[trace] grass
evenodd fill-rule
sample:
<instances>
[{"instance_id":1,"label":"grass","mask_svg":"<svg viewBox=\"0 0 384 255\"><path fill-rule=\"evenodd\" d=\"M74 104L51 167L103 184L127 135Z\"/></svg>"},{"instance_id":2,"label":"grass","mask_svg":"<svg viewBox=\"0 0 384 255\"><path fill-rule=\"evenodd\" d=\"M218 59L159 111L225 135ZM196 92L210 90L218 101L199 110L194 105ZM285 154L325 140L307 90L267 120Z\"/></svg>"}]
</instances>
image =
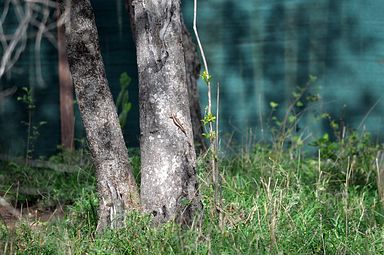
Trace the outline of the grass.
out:
<instances>
[{"instance_id":1,"label":"grass","mask_svg":"<svg viewBox=\"0 0 384 255\"><path fill-rule=\"evenodd\" d=\"M369 138L351 136L347 140L336 142L321 142L316 145L320 150L320 154L304 154L300 149L279 151L263 145L256 146L250 151L226 157L221 163L220 170L223 176L223 222L219 222L212 210L214 192L209 184L204 161L200 159L198 168L202 201L204 205L204 219L202 224L188 229L182 229L173 223L169 223L157 228L151 227L149 217L135 213L128 215L126 229L108 231L101 235L95 234L97 218L97 198L93 170L88 164L75 173L57 173L51 170L29 169L11 163L2 165L1 180L1 191L20 205L25 198L21 193L23 186L34 187L41 191L33 199L38 203L60 206L64 208L64 216L48 222L37 222L30 219L19 222L13 230L0 222L0 253L9 254L267 254L384 254L384 214L377 195L375 160L376 152L382 148L370 142ZM139 158L135 155L132 160L136 174L139 164ZM14 181L17 175L20 182L17 196Z\"/></svg>"}]
</instances>

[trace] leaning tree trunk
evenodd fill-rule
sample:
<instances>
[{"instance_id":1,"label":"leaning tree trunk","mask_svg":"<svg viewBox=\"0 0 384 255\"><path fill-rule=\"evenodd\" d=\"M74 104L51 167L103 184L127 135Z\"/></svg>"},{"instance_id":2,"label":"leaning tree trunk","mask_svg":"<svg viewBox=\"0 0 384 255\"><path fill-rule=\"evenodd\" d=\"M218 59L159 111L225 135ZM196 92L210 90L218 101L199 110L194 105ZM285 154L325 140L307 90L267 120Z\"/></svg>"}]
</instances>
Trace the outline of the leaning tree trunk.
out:
<instances>
[{"instance_id":1,"label":"leaning tree trunk","mask_svg":"<svg viewBox=\"0 0 384 255\"><path fill-rule=\"evenodd\" d=\"M96 168L99 196L100 197L98 231L109 227L114 228L123 226L125 212L139 207L139 197L136 185L128 159L128 153L124 141L113 100L107 82L99 46L98 37L93 11L89 0L78 0L74 1L60 0L60 9L63 14L68 16L66 22L67 55L77 98L90 149Z\"/></svg>"},{"instance_id":2,"label":"leaning tree trunk","mask_svg":"<svg viewBox=\"0 0 384 255\"><path fill-rule=\"evenodd\" d=\"M133 8L139 77L140 123L141 137L141 199L144 209L154 215L154 222L158 223L173 219L183 224L190 224L195 212L201 207L197 191L196 174L195 164L196 164L186 79L185 61L182 44L182 27L180 17L180 0L166 0L162 1L154 0L138 0L132 2Z\"/></svg>"},{"instance_id":3,"label":"leaning tree trunk","mask_svg":"<svg viewBox=\"0 0 384 255\"><path fill-rule=\"evenodd\" d=\"M197 153L206 150L203 137L203 131L202 118L200 106L200 101L197 83L198 78L199 80L200 68L200 61L196 49L196 47L188 30L181 15L180 19L182 24L182 41L184 53L186 69L186 80L188 92L190 112L191 116L192 128L195 146ZM125 1L127 12L130 17L131 29L133 32L133 39L135 40L134 32L136 29L134 15L134 9L132 5L132 0L127 0Z\"/></svg>"}]
</instances>

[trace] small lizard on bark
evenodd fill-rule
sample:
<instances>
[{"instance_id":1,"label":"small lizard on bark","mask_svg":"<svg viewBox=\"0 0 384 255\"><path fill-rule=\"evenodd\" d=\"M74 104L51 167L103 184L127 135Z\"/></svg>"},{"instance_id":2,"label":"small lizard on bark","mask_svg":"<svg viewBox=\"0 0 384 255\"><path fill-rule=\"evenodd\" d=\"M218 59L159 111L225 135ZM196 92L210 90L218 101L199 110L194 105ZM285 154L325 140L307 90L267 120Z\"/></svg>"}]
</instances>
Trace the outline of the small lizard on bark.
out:
<instances>
[{"instance_id":1,"label":"small lizard on bark","mask_svg":"<svg viewBox=\"0 0 384 255\"><path fill-rule=\"evenodd\" d=\"M185 128L183 126L182 122L177 118L175 114L171 114L173 115L169 117L173 120L173 123L187 136Z\"/></svg>"}]
</instances>

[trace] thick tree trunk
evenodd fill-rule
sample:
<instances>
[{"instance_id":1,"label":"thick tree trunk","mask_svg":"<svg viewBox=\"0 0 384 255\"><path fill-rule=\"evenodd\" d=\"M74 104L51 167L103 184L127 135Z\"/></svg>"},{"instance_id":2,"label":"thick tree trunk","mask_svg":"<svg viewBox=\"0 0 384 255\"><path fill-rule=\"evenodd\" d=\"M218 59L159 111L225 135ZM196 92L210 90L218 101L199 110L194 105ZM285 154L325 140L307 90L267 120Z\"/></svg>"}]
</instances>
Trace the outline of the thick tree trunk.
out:
<instances>
[{"instance_id":1,"label":"thick tree trunk","mask_svg":"<svg viewBox=\"0 0 384 255\"><path fill-rule=\"evenodd\" d=\"M58 65L58 69L60 92L60 111L61 133L61 143L63 147L68 150L73 150L74 146L74 110L73 89L72 80L67 57L66 52L66 48L65 33L63 25L58 25L57 30L57 36L58 58L59 62Z\"/></svg>"},{"instance_id":2,"label":"thick tree trunk","mask_svg":"<svg viewBox=\"0 0 384 255\"><path fill-rule=\"evenodd\" d=\"M76 94L91 153L93 157L97 173L98 189L100 201L98 231L109 227L114 228L123 226L125 212L139 207L139 198L137 188L128 159L128 154L119 123L115 106L108 85L99 47L98 36L92 8L89 0L79 0L73 1L59 0L61 13L66 14L65 9L70 8L69 15L66 25L67 54Z\"/></svg>"},{"instance_id":3,"label":"thick tree trunk","mask_svg":"<svg viewBox=\"0 0 384 255\"><path fill-rule=\"evenodd\" d=\"M187 87L185 63L182 41L182 27L180 17L180 0L166 0L162 1L154 0L138 0L132 2L133 6L139 80L140 119L141 139L141 201L145 210L153 214L156 223L174 219L183 224L190 224L196 211L201 207L197 189L195 162L195 156Z\"/></svg>"},{"instance_id":4,"label":"thick tree trunk","mask_svg":"<svg viewBox=\"0 0 384 255\"><path fill-rule=\"evenodd\" d=\"M200 101L197 83L198 78L199 80L200 68L200 61L196 49L196 47L188 30L181 14L180 18L182 26L182 41L184 53L185 62L186 66L186 80L188 91L189 103L191 118L193 134L196 151L200 152L205 150L204 140L202 136L203 132L203 126L201 120L202 118L200 106ZM130 17L131 28L133 35L134 40L136 27L134 19L134 9L132 4L132 0L125 0L127 11Z\"/></svg>"}]
</instances>

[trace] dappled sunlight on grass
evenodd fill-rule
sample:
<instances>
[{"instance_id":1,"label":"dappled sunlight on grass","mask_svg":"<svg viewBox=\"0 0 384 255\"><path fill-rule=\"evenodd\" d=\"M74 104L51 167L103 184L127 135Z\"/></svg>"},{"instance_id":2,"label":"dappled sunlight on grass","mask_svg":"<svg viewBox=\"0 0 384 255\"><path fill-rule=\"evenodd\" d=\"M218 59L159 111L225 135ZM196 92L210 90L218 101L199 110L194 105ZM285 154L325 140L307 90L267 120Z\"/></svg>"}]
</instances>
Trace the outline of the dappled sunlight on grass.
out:
<instances>
[{"instance_id":1,"label":"dappled sunlight on grass","mask_svg":"<svg viewBox=\"0 0 384 255\"><path fill-rule=\"evenodd\" d=\"M1 253L47 254L195 254L323 254L384 254L384 246L382 242L384 215L377 194L374 160L379 146L368 143L363 147L340 150L337 157L316 157L302 153L293 155L289 150L278 153L267 146L256 146L251 151L230 156L221 162L222 186L223 201L221 210L223 218L219 219L214 209L213 190L210 184L204 161L199 161L200 192L204 208L202 222L196 221L191 229L183 229L172 222L156 228L151 226L149 217L135 212L127 215L127 225L125 229L107 231L102 234L96 234L98 200L95 189L95 179L87 176L92 176L92 170L84 169L77 173L58 174L49 170L40 180L34 169L28 169L28 174L36 187L47 187L46 180L50 180L49 185L56 195L40 196L40 200L53 200L64 207L64 215L52 221L40 222L37 227L21 222L12 229L0 222ZM11 181L11 175L5 174L1 179ZM139 160L134 160L134 167L138 168ZM16 173L22 169L14 169Z\"/></svg>"}]
</instances>

